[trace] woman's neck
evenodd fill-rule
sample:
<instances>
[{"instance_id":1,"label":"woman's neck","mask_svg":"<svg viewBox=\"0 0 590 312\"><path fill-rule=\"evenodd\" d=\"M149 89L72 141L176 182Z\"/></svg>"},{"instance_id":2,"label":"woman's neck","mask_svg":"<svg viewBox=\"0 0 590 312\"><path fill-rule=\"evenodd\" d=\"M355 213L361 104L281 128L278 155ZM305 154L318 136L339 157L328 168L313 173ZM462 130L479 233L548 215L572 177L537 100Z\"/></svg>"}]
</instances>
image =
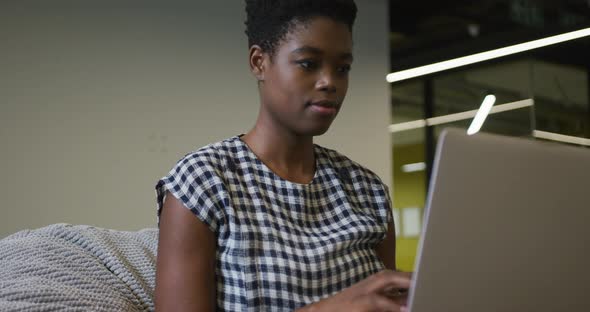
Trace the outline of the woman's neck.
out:
<instances>
[{"instance_id":1,"label":"woman's neck","mask_svg":"<svg viewBox=\"0 0 590 312\"><path fill-rule=\"evenodd\" d=\"M313 136L299 136L282 127L275 126L269 122L265 122L259 118L254 128L244 135L242 139L265 165L282 178L293 182L302 183L307 183L311 181L315 173L315 158L313 140Z\"/></svg>"}]
</instances>

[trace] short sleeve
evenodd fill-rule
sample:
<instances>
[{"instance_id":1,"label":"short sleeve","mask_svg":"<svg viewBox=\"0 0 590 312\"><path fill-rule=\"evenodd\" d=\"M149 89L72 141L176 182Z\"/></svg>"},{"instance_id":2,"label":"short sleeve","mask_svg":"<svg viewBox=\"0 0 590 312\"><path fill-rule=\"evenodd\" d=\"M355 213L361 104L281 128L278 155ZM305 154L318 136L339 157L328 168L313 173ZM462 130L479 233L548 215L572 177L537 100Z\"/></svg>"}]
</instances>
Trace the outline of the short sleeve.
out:
<instances>
[{"instance_id":1,"label":"short sleeve","mask_svg":"<svg viewBox=\"0 0 590 312\"><path fill-rule=\"evenodd\" d=\"M384 205L386 216L386 220L388 224L393 223L394 221L393 217L392 204L389 187L387 185L383 184L384 197L385 197Z\"/></svg>"},{"instance_id":2,"label":"short sleeve","mask_svg":"<svg viewBox=\"0 0 590 312\"><path fill-rule=\"evenodd\" d=\"M226 188L220 175L221 170L218 170L216 165L211 161L211 157L195 154L189 154L179 161L166 176L159 180L156 186L158 226L165 198L168 191L176 198L200 220L208 226L212 232L217 234L220 226L223 220L223 207L224 197L227 196Z\"/></svg>"},{"instance_id":3,"label":"short sleeve","mask_svg":"<svg viewBox=\"0 0 590 312\"><path fill-rule=\"evenodd\" d=\"M373 189L373 198L378 216L381 228L383 229L383 235L382 240L386 238L390 224L393 224L393 214L389 190L388 186L383 183L378 177L377 179L377 183L374 184Z\"/></svg>"},{"instance_id":4,"label":"short sleeve","mask_svg":"<svg viewBox=\"0 0 590 312\"><path fill-rule=\"evenodd\" d=\"M392 208L388 186L383 183L379 178L375 176L372 188L372 200L375 205L376 211L380 221L385 230L387 229L389 223L393 221L393 215Z\"/></svg>"}]
</instances>

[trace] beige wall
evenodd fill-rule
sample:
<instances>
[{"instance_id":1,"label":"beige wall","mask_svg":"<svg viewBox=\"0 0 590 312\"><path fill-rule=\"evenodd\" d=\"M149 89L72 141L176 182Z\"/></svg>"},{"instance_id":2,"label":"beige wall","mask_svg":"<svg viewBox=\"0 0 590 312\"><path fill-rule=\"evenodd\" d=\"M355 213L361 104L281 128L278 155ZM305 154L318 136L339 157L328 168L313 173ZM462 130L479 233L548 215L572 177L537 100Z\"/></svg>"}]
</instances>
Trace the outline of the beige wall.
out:
<instances>
[{"instance_id":1,"label":"beige wall","mask_svg":"<svg viewBox=\"0 0 590 312\"><path fill-rule=\"evenodd\" d=\"M155 6L110 5L98 1L92 7L51 2L42 6L16 1L19 6L0 3L0 171L2 175L0 190L0 237L24 228L34 228L57 222L93 225L115 229L132 230L155 226L155 203L153 187L157 179L166 173L181 156L198 147L246 131L253 125L258 107L256 88L247 68L247 46L244 31L243 1L200 1L198 5L168 3ZM357 0L360 10L355 31L355 61L349 95L340 116L329 133L316 142L337 149L377 172L387 183L391 181L389 136L387 130L390 115L388 87L384 79L388 66L387 0Z\"/></svg>"}]
</instances>

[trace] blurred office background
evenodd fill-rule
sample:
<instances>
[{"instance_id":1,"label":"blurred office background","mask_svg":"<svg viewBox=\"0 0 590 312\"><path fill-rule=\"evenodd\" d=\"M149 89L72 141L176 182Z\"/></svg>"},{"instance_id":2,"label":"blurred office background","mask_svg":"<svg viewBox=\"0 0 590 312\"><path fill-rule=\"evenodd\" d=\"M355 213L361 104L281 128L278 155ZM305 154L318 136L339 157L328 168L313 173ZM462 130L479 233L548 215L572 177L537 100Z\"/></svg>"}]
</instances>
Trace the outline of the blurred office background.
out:
<instances>
[{"instance_id":1,"label":"blurred office background","mask_svg":"<svg viewBox=\"0 0 590 312\"><path fill-rule=\"evenodd\" d=\"M587 146L590 136L590 36L582 38L413 78L391 82L391 102L392 112L390 134L393 156L393 201L398 222L398 264L403 269L412 270L414 262L435 148L440 129L449 126L467 129L486 95L493 94L496 98L495 106L504 110L488 116L481 131L555 142L561 144ZM427 3L412 1L390 0L390 72L395 73L409 69L583 29L590 30L590 0L537 1L525 0L443 1Z\"/></svg>"},{"instance_id":2,"label":"blurred office background","mask_svg":"<svg viewBox=\"0 0 590 312\"><path fill-rule=\"evenodd\" d=\"M50 1L0 1L0 169L2 173L0 238L22 229L62 222L128 230L155 226L155 182L185 154L201 146L247 131L253 124L259 107L256 86L248 71L243 1L88 1L58 0ZM379 174L391 189L398 234L397 247L399 268L412 271L437 136L444 126L467 128L486 95L493 94L503 111L488 116L481 131L538 139L549 136L555 139L590 138L589 84L590 44L588 37L417 77L388 82L385 76L417 67L590 27L590 4L588 0L535 1L521 0L444 1L430 2L399 0L357 0L359 12L354 35L355 62L351 76L351 85L344 107L329 133L316 142L338 150Z\"/></svg>"},{"instance_id":3,"label":"blurred office background","mask_svg":"<svg viewBox=\"0 0 590 312\"><path fill-rule=\"evenodd\" d=\"M249 74L244 2L236 0L208 1L105 0L95 1L63 0L1 0L0 5L0 169L2 176L0 191L0 237L27 228L35 228L58 222L93 225L123 230L132 230L156 226L156 205L154 187L158 179L166 174L182 156L200 147L247 131L254 125L259 103L256 82ZM358 0L359 14L355 30L355 61L349 92L343 109L327 135L318 138L317 142L340 151L378 173L389 184L391 180L391 149L387 128L390 122L389 85L384 78L389 69L388 0Z\"/></svg>"}]
</instances>

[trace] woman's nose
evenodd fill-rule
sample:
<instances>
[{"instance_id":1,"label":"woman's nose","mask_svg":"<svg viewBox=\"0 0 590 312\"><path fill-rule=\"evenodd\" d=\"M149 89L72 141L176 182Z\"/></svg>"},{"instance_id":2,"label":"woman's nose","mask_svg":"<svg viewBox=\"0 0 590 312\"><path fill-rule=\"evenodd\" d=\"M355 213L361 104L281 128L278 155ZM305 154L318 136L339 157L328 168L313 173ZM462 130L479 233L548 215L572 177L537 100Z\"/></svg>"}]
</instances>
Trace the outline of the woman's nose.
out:
<instances>
[{"instance_id":1,"label":"woman's nose","mask_svg":"<svg viewBox=\"0 0 590 312\"><path fill-rule=\"evenodd\" d=\"M333 72L329 70L323 70L320 74L317 81L316 82L316 89L322 91L329 92L331 93L336 91L336 84L335 73L331 73Z\"/></svg>"}]
</instances>

